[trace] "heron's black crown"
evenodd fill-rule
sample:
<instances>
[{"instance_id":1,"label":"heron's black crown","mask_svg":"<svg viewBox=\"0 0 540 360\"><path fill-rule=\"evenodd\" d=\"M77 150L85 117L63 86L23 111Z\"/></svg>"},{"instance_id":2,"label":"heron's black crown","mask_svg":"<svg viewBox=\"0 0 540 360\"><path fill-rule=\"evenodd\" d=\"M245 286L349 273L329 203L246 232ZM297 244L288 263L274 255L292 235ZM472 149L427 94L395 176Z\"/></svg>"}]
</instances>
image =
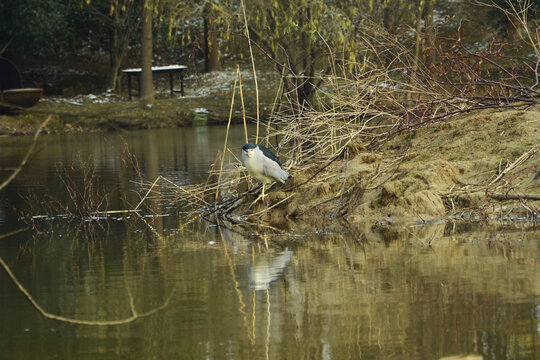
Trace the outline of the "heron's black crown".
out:
<instances>
[{"instance_id":1,"label":"heron's black crown","mask_svg":"<svg viewBox=\"0 0 540 360\"><path fill-rule=\"evenodd\" d=\"M242 150L247 151L248 149L252 149L257 147L257 144L251 143L245 143L247 144L243 145Z\"/></svg>"}]
</instances>

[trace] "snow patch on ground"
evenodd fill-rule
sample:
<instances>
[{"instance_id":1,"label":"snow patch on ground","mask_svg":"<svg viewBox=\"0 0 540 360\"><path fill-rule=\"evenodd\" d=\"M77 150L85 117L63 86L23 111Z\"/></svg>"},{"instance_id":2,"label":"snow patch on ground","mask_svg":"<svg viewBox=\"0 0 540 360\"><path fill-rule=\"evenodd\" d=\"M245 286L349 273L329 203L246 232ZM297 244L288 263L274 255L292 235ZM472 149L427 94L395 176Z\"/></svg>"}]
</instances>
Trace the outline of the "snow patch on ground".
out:
<instances>
[{"instance_id":1,"label":"snow patch on ground","mask_svg":"<svg viewBox=\"0 0 540 360\"><path fill-rule=\"evenodd\" d=\"M65 103L74 105L78 105L106 103L115 103L121 101L126 101L123 97L109 90L105 92L97 94L83 94L68 98L59 96L49 97L46 100L57 103Z\"/></svg>"}]
</instances>

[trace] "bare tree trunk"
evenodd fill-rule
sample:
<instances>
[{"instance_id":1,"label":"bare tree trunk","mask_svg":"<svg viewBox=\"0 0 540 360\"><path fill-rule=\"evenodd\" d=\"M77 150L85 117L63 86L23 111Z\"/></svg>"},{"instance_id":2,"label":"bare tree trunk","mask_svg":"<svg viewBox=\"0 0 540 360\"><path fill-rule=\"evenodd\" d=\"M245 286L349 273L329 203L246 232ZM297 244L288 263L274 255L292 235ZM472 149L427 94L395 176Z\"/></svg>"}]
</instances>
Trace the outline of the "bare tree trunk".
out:
<instances>
[{"instance_id":1,"label":"bare tree trunk","mask_svg":"<svg viewBox=\"0 0 540 360\"><path fill-rule=\"evenodd\" d=\"M209 57L209 33L208 18L205 14L203 17L203 28L204 48L203 46L204 54L204 71L205 73L210 72Z\"/></svg>"},{"instance_id":2,"label":"bare tree trunk","mask_svg":"<svg viewBox=\"0 0 540 360\"><path fill-rule=\"evenodd\" d=\"M118 80L118 75L121 64L122 63L123 53L122 49L119 49L118 29L112 29L111 32L111 37L110 41L111 45L110 52L110 59L109 72L107 82L107 89L115 90Z\"/></svg>"},{"instance_id":3,"label":"bare tree trunk","mask_svg":"<svg viewBox=\"0 0 540 360\"><path fill-rule=\"evenodd\" d=\"M302 58L302 67L299 74L297 71L296 78L296 87L297 97L298 104L301 110L306 104L306 93L305 95L306 86L305 82L308 81L306 71L309 65L310 61L309 56L311 53L308 48L309 44L309 39L307 34L303 30L300 35L301 39L301 48L304 55ZM305 14L303 8L299 20L299 27L302 28L304 27L304 20Z\"/></svg>"},{"instance_id":4,"label":"bare tree trunk","mask_svg":"<svg viewBox=\"0 0 540 360\"><path fill-rule=\"evenodd\" d=\"M419 67L421 49L421 45L422 37L420 32L422 23L422 13L423 15L426 0L420 0L420 2L416 19L415 49L414 52L413 66L411 75L411 79L410 83L411 91L416 87L417 74ZM410 101L412 93L408 92L407 97Z\"/></svg>"},{"instance_id":5,"label":"bare tree trunk","mask_svg":"<svg viewBox=\"0 0 540 360\"><path fill-rule=\"evenodd\" d=\"M119 82L119 76L118 76L122 60L118 58L114 57L116 58L111 58L111 63L108 76L107 87L108 90L116 90Z\"/></svg>"},{"instance_id":6,"label":"bare tree trunk","mask_svg":"<svg viewBox=\"0 0 540 360\"><path fill-rule=\"evenodd\" d=\"M436 53L435 49L436 31L434 24L434 0L428 0L427 8L426 13L426 31L429 49L429 56L428 60L430 64L435 64L435 57Z\"/></svg>"},{"instance_id":7,"label":"bare tree trunk","mask_svg":"<svg viewBox=\"0 0 540 360\"><path fill-rule=\"evenodd\" d=\"M151 1L146 0L142 12L142 34L141 38L142 48L142 56L141 63L142 69L140 81L141 81L140 105L143 107L151 107L154 102L154 95L152 77L152 12Z\"/></svg>"},{"instance_id":8,"label":"bare tree trunk","mask_svg":"<svg viewBox=\"0 0 540 360\"><path fill-rule=\"evenodd\" d=\"M116 89L120 84L120 69L129 44L135 32L139 27L142 11L141 6L143 6L140 1L126 0L117 0L117 7L111 14L111 8L104 1L98 2L88 2L87 8L92 16L103 26L109 29L109 65L106 85L108 89ZM71 47L75 46L73 36L71 39Z\"/></svg>"},{"instance_id":9,"label":"bare tree trunk","mask_svg":"<svg viewBox=\"0 0 540 360\"><path fill-rule=\"evenodd\" d=\"M208 33L209 51L208 59L209 63L209 71L217 71L221 69L219 58L218 35L217 29L217 25L216 21L210 18L208 19L209 25Z\"/></svg>"},{"instance_id":10,"label":"bare tree trunk","mask_svg":"<svg viewBox=\"0 0 540 360\"><path fill-rule=\"evenodd\" d=\"M302 31L301 38L302 50L305 55L302 60L302 65L301 74L297 74L297 81L298 103L301 108L309 106L310 101L314 91L313 82L314 70L314 66L313 62L316 54L315 55L314 49L310 35ZM311 19L311 13L309 7L303 11L303 15L300 19L300 27L303 27L303 19L305 18L309 22Z\"/></svg>"},{"instance_id":11,"label":"bare tree trunk","mask_svg":"<svg viewBox=\"0 0 540 360\"><path fill-rule=\"evenodd\" d=\"M422 16L424 9L426 0L420 0L420 2L416 19L416 35L415 42L414 65L414 70L415 74L418 69L420 57L421 47L422 36L421 35Z\"/></svg>"},{"instance_id":12,"label":"bare tree trunk","mask_svg":"<svg viewBox=\"0 0 540 360\"><path fill-rule=\"evenodd\" d=\"M217 23L213 18L212 11L209 5L206 5L203 11L204 35L204 50L205 68L205 72L209 72L216 71L221 69L219 58L218 36L217 29Z\"/></svg>"}]
</instances>

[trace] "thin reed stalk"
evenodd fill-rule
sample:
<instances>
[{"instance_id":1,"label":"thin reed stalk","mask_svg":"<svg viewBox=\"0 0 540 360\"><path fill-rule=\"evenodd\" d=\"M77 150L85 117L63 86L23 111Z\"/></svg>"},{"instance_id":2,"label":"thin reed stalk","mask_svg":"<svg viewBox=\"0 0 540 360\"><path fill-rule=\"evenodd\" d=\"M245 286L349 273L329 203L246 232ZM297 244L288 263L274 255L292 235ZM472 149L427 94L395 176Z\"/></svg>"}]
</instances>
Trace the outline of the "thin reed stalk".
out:
<instances>
[{"instance_id":1,"label":"thin reed stalk","mask_svg":"<svg viewBox=\"0 0 540 360\"><path fill-rule=\"evenodd\" d=\"M265 145L268 147L270 144L270 136L271 132L272 120L275 114L276 106L278 104L278 100L282 94L284 87L284 83L283 79L285 72L285 67L283 67L282 73L280 78L280 82L273 102L267 126L267 132L266 136Z\"/></svg>"},{"instance_id":2,"label":"thin reed stalk","mask_svg":"<svg viewBox=\"0 0 540 360\"><path fill-rule=\"evenodd\" d=\"M250 56L251 60L254 79L255 86L256 104L256 132L255 143L258 143L259 131L260 118L259 103L259 93L257 77L255 62L253 54L252 43L249 30L244 1L245 0L241 0L241 4L243 13L246 35L248 40L248 44L250 52Z\"/></svg>"},{"instance_id":3,"label":"thin reed stalk","mask_svg":"<svg viewBox=\"0 0 540 360\"><path fill-rule=\"evenodd\" d=\"M217 183L220 183L223 166L226 153L230 128L232 117L233 112L236 89L237 82L240 77L240 69L238 66L234 82L231 103L229 117L227 125L224 146L223 151L221 157L220 168L218 174L218 178ZM215 196L216 203L219 197L219 187L217 187ZM243 98L242 101L243 103Z\"/></svg>"},{"instance_id":4,"label":"thin reed stalk","mask_svg":"<svg viewBox=\"0 0 540 360\"><path fill-rule=\"evenodd\" d=\"M242 109L242 113L244 129L245 137L245 143L249 143L248 136L246 118L246 114L244 100L242 83L241 78L241 73L239 67L239 65L237 65L237 71L239 75L239 86L240 94Z\"/></svg>"}]
</instances>

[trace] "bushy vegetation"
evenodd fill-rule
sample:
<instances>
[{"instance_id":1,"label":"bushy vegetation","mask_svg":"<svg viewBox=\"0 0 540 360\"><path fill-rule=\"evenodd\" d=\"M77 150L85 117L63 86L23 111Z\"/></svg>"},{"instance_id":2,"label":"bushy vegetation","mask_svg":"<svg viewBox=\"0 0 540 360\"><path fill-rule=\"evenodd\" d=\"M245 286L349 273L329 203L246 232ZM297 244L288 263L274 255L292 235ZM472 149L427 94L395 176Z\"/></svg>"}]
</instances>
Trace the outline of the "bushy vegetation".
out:
<instances>
[{"instance_id":1,"label":"bushy vegetation","mask_svg":"<svg viewBox=\"0 0 540 360\"><path fill-rule=\"evenodd\" d=\"M490 51L510 61L519 57L519 68L534 67L538 52L537 16L540 4L537 0L488 0L484 2L437 0L392 1L384 0L333 1L313 0L291 1L240 1L236 0L195 2L180 0L86 0L66 1L7 0L0 5L0 48L4 56L15 60L23 68L40 63L65 63L66 58L71 61L69 67L87 71L96 71L96 63L102 64L99 70L108 74L103 87L116 88L119 69L123 66L140 65L140 26L141 10L145 2L154 8L154 64L159 65L179 61L208 72L220 68L220 62L238 62L251 56L247 40L251 40L254 56L264 60L282 76L285 95L300 105L311 105L316 92L323 85L325 76L335 75L336 70L363 73L375 68L394 68L396 59L403 61L405 55L413 72L423 68L438 69L449 54L459 54L459 45L471 52ZM400 50L387 46L389 41L402 46Z\"/></svg>"}]
</instances>

